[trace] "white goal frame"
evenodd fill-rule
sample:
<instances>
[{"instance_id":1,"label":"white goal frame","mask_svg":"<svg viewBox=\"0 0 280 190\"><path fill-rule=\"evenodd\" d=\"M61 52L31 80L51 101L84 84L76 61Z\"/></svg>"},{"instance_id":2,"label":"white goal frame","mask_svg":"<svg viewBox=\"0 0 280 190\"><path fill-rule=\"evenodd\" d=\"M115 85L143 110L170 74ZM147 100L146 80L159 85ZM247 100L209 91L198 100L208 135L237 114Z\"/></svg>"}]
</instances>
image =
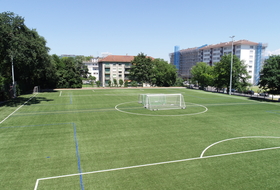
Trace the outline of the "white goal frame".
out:
<instances>
[{"instance_id":1,"label":"white goal frame","mask_svg":"<svg viewBox=\"0 0 280 190\"><path fill-rule=\"evenodd\" d=\"M181 94L140 94L138 98L138 103L140 103L147 109L155 111L156 110L160 110L179 109L185 109L186 107L184 99L184 96Z\"/></svg>"},{"instance_id":2,"label":"white goal frame","mask_svg":"<svg viewBox=\"0 0 280 190\"><path fill-rule=\"evenodd\" d=\"M36 85L33 89L33 94L38 94L39 92L39 87L37 86Z\"/></svg>"}]
</instances>

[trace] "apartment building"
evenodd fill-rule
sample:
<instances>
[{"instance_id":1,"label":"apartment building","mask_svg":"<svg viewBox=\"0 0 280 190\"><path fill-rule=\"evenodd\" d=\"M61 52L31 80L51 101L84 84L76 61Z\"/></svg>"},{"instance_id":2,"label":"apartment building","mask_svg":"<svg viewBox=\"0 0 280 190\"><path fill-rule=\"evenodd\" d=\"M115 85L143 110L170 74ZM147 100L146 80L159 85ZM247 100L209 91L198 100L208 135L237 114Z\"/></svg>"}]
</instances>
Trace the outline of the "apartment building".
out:
<instances>
[{"instance_id":1,"label":"apartment building","mask_svg":"<svg viewBox=\"0 0 280 190\"><path fill-rule=\"evenodd\" d=\"M246 40L240 40L232 42L233 41L216 44L208 45L207 44L199 47L190 48L176 51L174 53L170 53L170 63L176 65L178 70L178 74L183 77L190 78L191 74L190 72L192 67L198 62L203 62L207 63L211 66L215 65L215 63L220 61L221 57L226 54L231 54L233 49L233 54L237 56L241 60L244 62L247 67L247 71L251 77L248 82L254 85L258 84L259 78L259 74L261 70L264 61L264 57L265 49L267 48L267 44L259 43L254 42Z\"/></svg>"},{"instance_id":2,"label":"apartment building","mask_svg":"<svg viewBox=\"0 0 280 190\"><path fill-rule=\"evenodd\" d=\"M95 58L93 58L89 61L84 61L83 63L87 66L88 70L88 71L90 74L90 75L95 77L97 82L99 79L99 72L98 61L102 58L97 57Z\"/></svg>"},{"instance_id":3,"label":"apartment building","mask_svg":"<svg viewBox=\"0 0 280 190\"><path fill-rule=\"evenodd\" d=\"M108 55L108 56L100 60L99 60L98 64L99 72L99 81L101 82L101 86L106 87L104 86L108 86L108 82L111 81L113 81L115 78L118 82L120 78L121 79L124 81L128 80L128 78L130 71L131 66L131 62L134 58L134 56L122 55Z\"/></svg>"}]
</instances>

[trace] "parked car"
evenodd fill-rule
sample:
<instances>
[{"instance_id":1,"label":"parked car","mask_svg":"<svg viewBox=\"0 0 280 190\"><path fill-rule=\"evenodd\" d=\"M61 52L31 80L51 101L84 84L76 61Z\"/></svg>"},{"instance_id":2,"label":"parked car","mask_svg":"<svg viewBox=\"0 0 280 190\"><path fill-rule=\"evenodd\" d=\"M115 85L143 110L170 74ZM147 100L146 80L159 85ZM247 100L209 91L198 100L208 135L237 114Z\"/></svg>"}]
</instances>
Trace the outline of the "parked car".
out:
<instances>
[{"instance_id":1,"label":"parked car","mask_svg":"<svg viewBox=\"0 0 280 190\"><path fill-rule=\"evenodd\" d=\"M247 94L254 95L254 91L250 90L249 90L245 93Z\"/></svg>"},{"instance_id":2,"label":"parked car","mask_svg":"<svg viewBox=\"0 0 280 190\"><path fill-rule=\"evenodd\" d=\"M267 92L263 92L258 94L261 96L268 96L268 93Z\"/></svg>"}]
</instances>

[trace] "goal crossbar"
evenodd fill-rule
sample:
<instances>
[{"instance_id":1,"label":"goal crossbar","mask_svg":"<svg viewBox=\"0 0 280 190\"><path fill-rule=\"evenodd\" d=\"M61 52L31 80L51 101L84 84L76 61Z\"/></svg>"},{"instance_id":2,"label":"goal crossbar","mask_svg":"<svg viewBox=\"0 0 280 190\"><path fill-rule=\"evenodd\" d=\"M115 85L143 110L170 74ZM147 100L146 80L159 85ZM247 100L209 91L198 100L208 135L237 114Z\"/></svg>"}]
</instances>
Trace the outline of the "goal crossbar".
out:
<instances>
[{"instance_id":1,"label":"goal crossbar","mask_svg":"<svg viewBox=\"0 0 280 190\"><path fill-rule=\"evenodd\" d=\"M184 98L182 94L140 94L138 100L139 103L143 104L144 107L151 110L160 110L179 109L185 109L186 105L185 106Z\"/></svg>"}]
</instances>

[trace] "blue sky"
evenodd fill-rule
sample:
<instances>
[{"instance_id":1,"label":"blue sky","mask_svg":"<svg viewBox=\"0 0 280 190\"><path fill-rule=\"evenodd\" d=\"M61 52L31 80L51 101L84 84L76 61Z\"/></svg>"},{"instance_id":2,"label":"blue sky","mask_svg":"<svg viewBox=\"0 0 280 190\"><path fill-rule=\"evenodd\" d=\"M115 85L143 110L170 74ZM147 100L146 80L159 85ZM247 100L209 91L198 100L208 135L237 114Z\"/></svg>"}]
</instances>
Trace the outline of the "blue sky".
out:
<instances>
[{"instance_id":1,"label":"blue sky","mask_svg":"<svg viewBox=\"0 0 280 190\"><path fill-rule=\"evenodd\" d=\"M222 42L230 41L229 36L235 35L235 40L245 39L255 42L268 43L267 53L280 53L280 27L279 23L280 13L279 9L280 5L280 0L236 0L232 1L218 0L202 0L198 1L190 0L137 0L34 0L0 0L0 12L4 12L9 11L25 18L25 24L31 29L36 29L38 33L46 39L48 48L51 48L50 54L68 54L101 56L101 53L106 52L116 55L136 55L141 52L155 58L161 58L169 61L169 53L174 52L174 45L179 45L181 49L196 47L206 44L216 44Z\"/></svg>"}]
</instances>

